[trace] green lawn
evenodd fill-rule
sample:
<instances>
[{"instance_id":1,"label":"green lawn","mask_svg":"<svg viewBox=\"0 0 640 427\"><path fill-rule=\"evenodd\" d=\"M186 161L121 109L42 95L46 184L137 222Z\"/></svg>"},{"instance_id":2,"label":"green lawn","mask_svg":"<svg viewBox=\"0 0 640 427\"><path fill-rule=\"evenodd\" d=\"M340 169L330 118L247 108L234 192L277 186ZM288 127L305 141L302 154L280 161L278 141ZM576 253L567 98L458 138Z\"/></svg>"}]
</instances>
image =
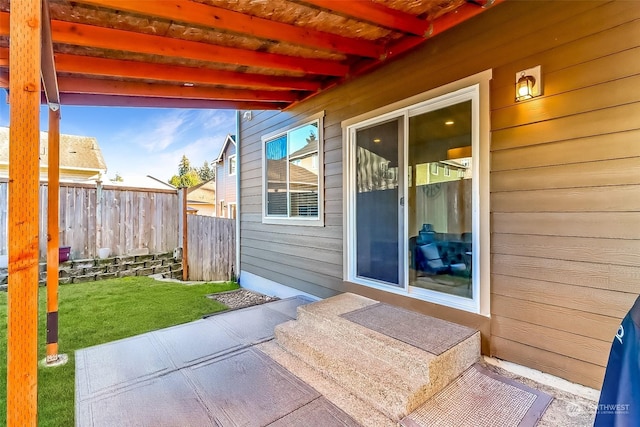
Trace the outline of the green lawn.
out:
<instances>
[{"instance_id":1,"label":"green lawn","mask_svg":"<svg viewBox=\"0 0 640 427\"><path fill-rule=\"evenodd\" d=\"M69 364L54 368L38 368L38 426L74 426L74 379L75 367L74 350L83 348L198 319L203 315L225 309L225 306L203 296L212 293L236 289L235 283L186 285L156 281L146 277L132 277L87 283L59 286L59 352L69 355ZM0 400L0 426L6 421L6 356L7 292L0 292ZM46 288L41 288L39 295L39 361L45 357Z\"/></svg>"}]
</instances>

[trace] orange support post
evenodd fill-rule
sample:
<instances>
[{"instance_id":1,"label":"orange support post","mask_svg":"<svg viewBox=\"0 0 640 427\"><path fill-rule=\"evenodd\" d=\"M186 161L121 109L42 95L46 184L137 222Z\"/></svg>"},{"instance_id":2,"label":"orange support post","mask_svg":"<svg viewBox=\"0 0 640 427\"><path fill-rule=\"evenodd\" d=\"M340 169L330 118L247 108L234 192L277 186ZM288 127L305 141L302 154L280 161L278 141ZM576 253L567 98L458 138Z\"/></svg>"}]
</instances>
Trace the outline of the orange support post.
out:
<instances>
[{"instance_id":1,"label":"orange support post","mask_svg":"<svg viewBox=\"0 0 640 427\"><path fill-rule=\"evenodd\" d=\"M48 154L48 198L47 231L48 236L47 251L47 320L46 351L46 363L53 363L58 361L58 301L59 269L59 145L60 134L59 129L60 111L49 108Z\"/></svg>"},{"instance_id":2,"label":"orange support post","mask_svg":"<svg viewBox=\"0 0 640 427\"><path fill-rule=\"evenodd\" d=\"M38 268L39 172L39 111L41 96L40 74L41 62L41 0L23 0L10 3L10 93L9 98L10 110L8 234L9 252L7 367L7 427L37 426L37 390Z\"/></svg>"}]
</instances>

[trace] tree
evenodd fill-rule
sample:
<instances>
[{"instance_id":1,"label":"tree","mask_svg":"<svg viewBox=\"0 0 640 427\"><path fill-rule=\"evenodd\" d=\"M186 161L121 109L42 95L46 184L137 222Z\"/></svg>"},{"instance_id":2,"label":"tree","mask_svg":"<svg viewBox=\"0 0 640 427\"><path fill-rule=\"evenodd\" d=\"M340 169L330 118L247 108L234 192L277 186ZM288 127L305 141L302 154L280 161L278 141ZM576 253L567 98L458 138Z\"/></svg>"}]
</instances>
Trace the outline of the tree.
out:
<instances>
[{"instance_id":1,"label":"tree","mask_svg":"<svg viewBox=\"0 0 640 427\"><path fill-rule=\"evenodd\" d=\"M204 182L205 182L215 178L215 169L210 167L210 163L207 161L205 161L202 167L197 170L199 176L203 183Z\"/></svg>"},{"instance_id":2,"label":"tree","mask_svg":"<svg viewBox=\"0 0 640 427\"><path fill-rule=\"evenodd\" d=\"M200 178L195 170L192 170L181 176L175 174L169 181L170 184L174 186L179 188L184 187L192 187L201 183Z\"/></svg>"},{"instance_id":3,"label":"tree","mask_svg":"<svg viewBox=\"0 0 640 427\"><path fill-rule=\"evenodd\" d=\"M122 182L124 181L123 177L118 173L120 172L116 172L115 177L109 180L112 182Z\"/></svg>"},{"instance_id":4,"label":"tree","mask_svg":"<svg viewBox=\"0 0 640 427\"><path fill-rule=\"evenodd\" d=\"M170 178L169 183L176 187L191 187L199 184L202 182L199 175L197 170L191 167L189 159L184 154L180 161L178 168L178 175L174 175Z\"/></svg>"}]
</instances>

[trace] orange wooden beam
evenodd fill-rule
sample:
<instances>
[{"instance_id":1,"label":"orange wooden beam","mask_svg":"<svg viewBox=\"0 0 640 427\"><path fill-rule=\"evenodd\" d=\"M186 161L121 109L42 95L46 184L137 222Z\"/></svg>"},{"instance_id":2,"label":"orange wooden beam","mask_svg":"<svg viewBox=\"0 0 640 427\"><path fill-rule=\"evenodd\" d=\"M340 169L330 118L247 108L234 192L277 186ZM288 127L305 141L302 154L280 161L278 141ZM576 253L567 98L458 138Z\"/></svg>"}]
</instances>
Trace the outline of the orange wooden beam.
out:
<instances>
[{"instance_id":1,"label":"orange wooden beam","mask_svg":"<svg viewBox=\"0 0 640 427\"><path fill-rule=\"evenodd\" d=\"M288 103L264 102L234 101L229 101L198 99L165 98L153 97L118 96L108 95L77 94L70 93L60 93L61 105L90 106L135 107L171 108L214 109L265 110L279 110L285 108Z\"/></svg>"},{"instance_id":2,"label":"orange wooden beam","mask_svg":"<svg viewBox=\"0 0 640 427\"><path fill-rule=\"evenodd\" d=\"M7 345L7 427L35 427L37 423L38 313L39 201L39 149L40 145L39 114L41 87L41 0L22 0L11 3L10 34L10 114L8 223L9 263ZM0 24L0 28L9 28L4 24Z\"/></svg>"},{"instance_id":3,"label":"orange wooden beam","mask_svg":"<svg viewBox=\"0 0 640 427\"><path fill-rule=\"evenodd\" d=\"M312 48L374 58L380 57L384 52L384 48L370 41L362 39L354 39L320 31L248 15L227 9L184 0L162 1L151 2L144 0L79 0L75 3L82 3L148 16L231 32L269 40L277 39L279 41Z\"/></svg>"},{"instance_id":4,"label":"orange wooden beam","mask_svg":"<svg viewBox=\"0 0 640 427\"><path fill-rule=\"evenodd\" d=\"M322 87L320 82L296 78L263 75L181 66L100 58L65 54L55 54L56 65L59 72L75 73L88 75L118 77L200 84L246 87L258 89L316 91ZM0 65L2 65L2 57L0 48Z\"/></svg>"},{"instance_id":5,"label":"orange wooden beam","mask_svg":"<svg viewBox=\"0 0 640 427\"><path fill-rule=\"evenodd\" d=\"M191 41L95 26L62 21L52 21L53 42L86 47L132 52L169 57L185 58L217 63L273 69L297 73L320 75L343 76L348 73L348 66L340 62L291 56L247 50ZM7 12L0 12L0 32L3 28L3 22L9 19Z\"/></svg>"},{"instance_id":6,"label":"orange wooden beam","mask_svg":"<svg viewBox=\"0 0 640 427\"><path fill-rule=\"evenodd\" d=\"M58 362L58 296L59 274L59 180L59 163L60 152L59 148L60 132L59 128L60 110L53 110L49 108L48 144L48 182L47 205L47 294L47 323L46 346L46 363Z\"/></svg>"},{"instance_id":7,"label":"orange wooden beam","mask_svg":"<svg viewBox=\"0 0 640 427\"><path fill-rule=\"evenodd\" d=\"M302 0L306 3L325 9L342 14L350 16L358 20L362 20L397 31L425 37L429 36L430 22L418 18L411 14L384 6L383 4L360 0L350 1L322 0Z\"/></svg>"},{"instance_id":8,"label":"orange wooden beam","mask_svg":"<svg viewBox=\"0 0 640 427\"><path fill-rule=\"evenodd\" d=\"M285 102L289 103L299 99L299 95L292 91L275 91L239 89L231 89L195 86L189 87L174 85L101 79L61 77L58 80L60 91L64 93L75 93L108 95L171 98L246 101Z\"/></svg>"},{"instance_id":9,"label":"orange wooden beam","mask_svg":"<svg viewBox=\"0 0 640 427\"><path fill-rule=\"evenodd\" d=\"M119 77L133 79L140 79L170 82L245 87L257 89L309 91L314 92L322 89L322 83L306 78L271 76L193 67L113 59L57 53L55 57L55 65L58 72L65 73L80 74L92 76ZM0 48L0 67L8 67L8 48Z\"/></svg>"}]
</instances>

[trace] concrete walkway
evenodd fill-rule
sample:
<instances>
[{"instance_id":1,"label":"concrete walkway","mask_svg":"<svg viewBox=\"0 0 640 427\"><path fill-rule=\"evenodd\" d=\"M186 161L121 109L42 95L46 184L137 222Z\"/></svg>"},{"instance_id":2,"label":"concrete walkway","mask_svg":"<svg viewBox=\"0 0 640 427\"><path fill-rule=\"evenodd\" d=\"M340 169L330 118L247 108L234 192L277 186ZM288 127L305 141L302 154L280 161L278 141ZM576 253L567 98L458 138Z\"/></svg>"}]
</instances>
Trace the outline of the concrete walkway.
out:
<instances>
[{"instance_id":1,"label":"concrete walkway","mask_svg":"<svg viewBox=\"0 0 640 427\"><path fill-rule=\"evenodd\" d=\"M76 426L287 426L297 425L314 426L353 426L357 425L350 417L323 397L314 389L283 368L254 346L259 343L272 339L275 325L295 318L297 306L311 302L299 296L271 303L224 313L189 323L81 350L76 352Z\"/></svg>"}]
</instances>

